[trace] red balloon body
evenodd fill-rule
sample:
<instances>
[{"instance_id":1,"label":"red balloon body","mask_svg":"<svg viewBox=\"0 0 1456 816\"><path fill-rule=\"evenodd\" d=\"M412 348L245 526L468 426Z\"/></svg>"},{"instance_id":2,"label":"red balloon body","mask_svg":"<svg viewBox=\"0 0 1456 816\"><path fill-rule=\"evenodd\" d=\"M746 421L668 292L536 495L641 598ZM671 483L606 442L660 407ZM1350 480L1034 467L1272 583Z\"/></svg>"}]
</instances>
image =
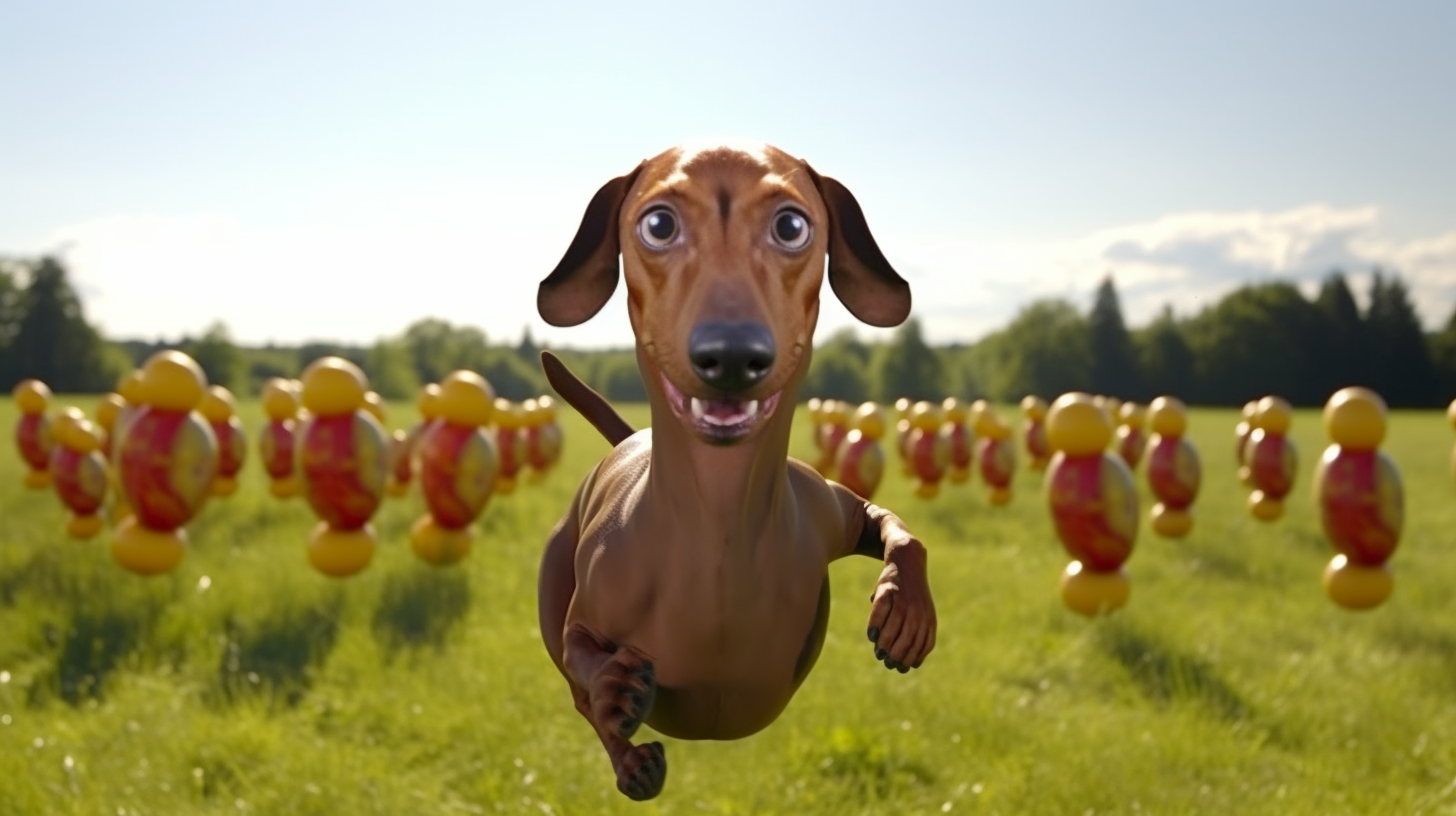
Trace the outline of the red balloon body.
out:
<instances>
[{"instance_id":1,"label":"red balloon body","mask_svg":"<svg viewBox=\"0 0 1456 816\"><path fill-rule=\"evenodd\" d=\"M1117 452L1130 469L1136 469L1144 454L1146 445L1146 437L1142 429L1125 425L1119 427L1117 431Z\"/></svg>"},{"instance_id":2,"label":"red balloon body","mask_svg":"<svg viewBox=\"0 0 1456 816\"><path fill-rule=\"evenodd\" d=\"M839 423L827 422L822 425L819 435L821 454L819 459L815 466L820 473L827 476L832 473L838 456L839 448L849 431L847 426Z\"/></svg>"},{"instance_id":3,"label":"red balloon body","mask_svg":"<svg viewBox=\"0 0 1456 816\"><path fill-rule=\"evenodd\" d=\"M1046 432L1045 420L1040 419L1026 421L1024 435L1024 442L1029 459L1034 463L1046 463L1052 454Z\"/></svg>"},{"instance_id":4,"label":"red balloon body","mask_svg":"<svg viewBox=\"0 0 1456 816\"><path fill-rule=\"evenodd\" d=\"M218 443L218 476L231 478L236 475L242 468L246 455L246 442L245 433L241 420L234 416L223 422L213 422L211 426Z\"/></svg>"},{"instance_id":5,"label":"red balloon body","mask_svg":"<svg viewBox=\"0 0 1456 816\"><path fill-rule=\"evenodd\" d=\"M1394 462L1385 453L1375 450L1355 451L1331 444L1324 452L1315 475L1323 529L1336 550L1358 564L1372 566L1383 564L1395 551L1402 531L1404 515L1403 486Z\"/></svg>"},{"instance_id":6,"label":"red balloon body","mask_svg":"<svg viewBox=\"0 0 1456 816\"><path fill-rule=\"evenodd\" d=\"M496 437L496 445L499 462L499 478L513 479L517 476L524 461L524 435L520 429L511 429L503 427L498 427Z\"/></svg>"},{"instance_id":7,"label":"red balloon body","mask_svg":"<svg viewBox=\"0 0 1456 816\"><path fill-rule=\"evenodd\" d=\"M387 476L386 441L383 429L371 415L359 409L351 414L310 417L300 429L298 443L299 468L307 501L318 516L332 528L345 531L362 528L376 512L382 500Z\"/></svg>"},{"instance_id":8,"label":"red balloon body","mask_svg":"<svg viewBox=\"0 0 1456 816\"><path fill-rule=\"evenodd\" d=\"M106 458L97 450L85 453L57 444L53 449L49 467L58 495L67 508L76 514L82 516L95 514L104 503L108 481Z\"/></svg>"},{"instance_id":9,"label":"red balloon body","mask_svg":"<svg viewBox=\"0 0 1456 816\"><path fill-rule=\"evenodd\" d=\"M1271 499L1282 500L1291 490L1296 476L1297 458L1293 443L1286 436L1271 434L1263 429L1256 429L1250 436L1246 464L1249 468L1250 484Z\"/></svg>"},{"instance_id":10,"label":"red balloon body","mask_svg":"<svg viewBox=\"0 0 1456 816\"><path fill-rule=\"evenodd\" d=\"M972 437L969 430L965 424L957 422L947 422L942 428L941 433L947 443L949 467L967 471L973 464L974 456Z\"/></svg>"},{"instance_id":11,"label":"red balloon body","mask_svg":"<svg viewBox=\"0 0 1456 816\"><path fill-rule=\"evenodd\" d=\"M562 436L560 427L554 423L543 423L526 429L525 438L526 461L535 471L546 471L559 456L562 445Z\"/></svg>"},{"instance_id":12,"label":"red balloon body","mask_svg":"<svg viewBox=\"0 0 1456 816\"><path fill-rule=\"evenodd\" d=\"M1201 465L1195 449L1185 438L1154 434L1149 441L1147 474L1149 486L1155 497L1170 510L1181 510L1188 508L1195 501L1201 482Z\"/></svg>"},{"instance_id":13,"label":"red balloon body","mask_svg":"<svg viewBox=\"0 0 1456 816\"><path fill-rule=\"evenodd\" d=\"M51 454L55 444L51 435L51 419L45 414L23 414L17 424L16 435L16 442L22 457L32 470L44 470L48 467Z\"/></svg>"},{"instance_id":14,"label":"red balloon body","mask_svg":"<svg viewBox=\"0 0 1456 816\"><path fill-rule=\"evenodd\" d=\"M297 435L297 423L294 419L270 420L259 439L260 457L265 470L274 480L287 478L294 473Z\"/></svg>"},{"instance_id":15,"label":"red balloon body","mask_svg":"<svg viewBox=\"0 0 1456 816\"><path fill-rule=\"evenodd\" d=\"M1046 478L1046 490L1057 533L1067 552L1087 568L1096 571L1117 570L1132 554L1139 523L1137 495L1131 472L1122 460L1110 454L1082 457L1069 457L1059 451L1051 459Z\"/></svg>"},{"instance_id":16,"label":"red balloon body","mask_svg":"<svg viewBox=\"0 0 1456 816\"><path fill-rule=\"evenodd\" d=\"M400 484L407 484L413 479L414 455L418 440L424 427L424 423L418 423L407 431L397 431L391 435L388 445L388 469L394 481Z\"/></svg>"},{"instance_id":17,"label":"red balloon body","mask_svg":"<svg viewBox=\"0 0 1456 816\"><path fill-rule=\"evenodd\" d=\"M196 412L165 411L144 405L130 424L121 443L118 465L121 489L141 526L164 532L179 528L192 518L208 497L218 462L217 440L210 425Z\"/></svg>"},{"instance_id":18,"label":"red balloon body","mask_svg":"<svg viewBox=\"0 0 1456 816\"><path fill-rule=\"evenodd\" d=\"M949 451L945 439L936 432L917 428L910 431L908 444L915 474L922 483L936 484L943 478L949 462Z\"/></svg>"},{"instance_id":19,"label":"red balloon body","mask_svg":"<svg viewBox=\"0 0 1456 816\"><path fill-rule=\"evenodd\" d=\"M1015 469L1015 450L1011 439L1002 439L982 438L977 444L977 457L979 461L981 478L989 485L995 488L1008 488L1011 484Z\"/></svg>"},{"instance_id":20,"label":"red balloon body","mask_svg":"<svg viewBox=\"0 0 1456 816\"><path fill-rule=\"evenodd\" d=\"M846 437L840 448L836 469L839 483L866 500L872 499L883 477L885 458L882 447L877 439L865 436L858 430L853 430Z\"/></svg>"},{"instance_id":21,"label":"red balloon body","mask_svg":"<svg viewBox=\"0 0 1456 816\"><path fill-rule=\"evenodd\" d=\"M432 426L419 438L416 459L419 469L422 491L431 514L439 526L448 529L465 528L478 517L488 502L496 481L499 462L494 444L485 431L477 427L441 422Z\"/></svg>"}]
</instances>

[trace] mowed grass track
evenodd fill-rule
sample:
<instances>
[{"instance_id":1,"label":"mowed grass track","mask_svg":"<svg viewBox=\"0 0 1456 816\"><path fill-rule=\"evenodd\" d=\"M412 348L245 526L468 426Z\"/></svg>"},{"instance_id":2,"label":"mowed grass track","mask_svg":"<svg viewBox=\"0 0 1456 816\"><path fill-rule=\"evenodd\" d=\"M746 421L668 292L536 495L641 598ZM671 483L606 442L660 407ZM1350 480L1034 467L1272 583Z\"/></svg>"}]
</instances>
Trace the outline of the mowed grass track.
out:
<instances>
[{"instance_id":1,"label":"mowed grass track","mask_svg":"<svg viewBox=\"0 0 1456 816\"><path fill-rule=\"evenodd\" d=\"M1317 411L1298 412L1294 424L1301 472L1283 520L1265 525L1248 516L1231 456L1234 411L1194 411L1189 426L1205 468L1194 533L1181 543L1159 540L1144 527L1128 567L1134 587L1130 606L1108 619L1086 620L1061 607L1056 578L1068 559L1054 537L1037 474L1019 471L1011 507L990 508L978 480L917 500L896 461L877 500L899 512L926 543L940 620L938 648L921 670L902 676L875 663L864 630L876 564L860 557L833 565L833 612L823 656L782 719L758 736L732 743L667 741L670 774L662 797L640 805L617 794L607 760L544 651L537 631L536 578L543 539L606 444L571 411L565 412L566 458L546 480L493 499L477 529L475 551L455 569L424 566L407 548L407 529L423 508L418 495L388 500L377 519L382 545L368 571L343 581L318 576L304 560L304 541L315 519L300 498L283 503L269 497L253 444L263 416L255 402L241 410L252 437L238 495L210 501L190 527L192 547L176 573L146 580L113 564L104 537L77 543L63 534L65 513L53 492L27 492L11 441L0 455L0 814L151 814L662 813L1337 814L1456 813L1456 490L1447 463L1454 436L1439 413L1395 414L1386 446L1406 476L1407 526L1392 566L1397 588L1386 606L1366 614L1343 611L1325 598L1318 578L1330 555L1310 499L1310 476L1324 441ZM807 419L800 413L794 451L808 457ZM17 413L0 401L0 424L11 434ZM414 412L396 404L396 425ZM647 412L625 411L640 428Z\"/></svg>"}]
</instances>

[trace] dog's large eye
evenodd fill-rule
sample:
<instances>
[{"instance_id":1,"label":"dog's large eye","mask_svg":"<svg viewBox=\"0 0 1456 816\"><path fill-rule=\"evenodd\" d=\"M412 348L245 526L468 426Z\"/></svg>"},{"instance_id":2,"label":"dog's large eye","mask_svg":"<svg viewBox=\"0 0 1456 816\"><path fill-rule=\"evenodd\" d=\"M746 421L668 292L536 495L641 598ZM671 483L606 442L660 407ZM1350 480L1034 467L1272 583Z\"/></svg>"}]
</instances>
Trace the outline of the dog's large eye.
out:
<instances>
[{"instance_id":1,"label":"dog's large eye","mask_svg":"<svg viewBox=\"0 0 1456 816\"><path fill-rule=\"evenodd\" d=\"M772 236L776 243L789 250L796 250L801 249L808 245L812 237L812 232L807 216L795 209L786 209L781 211L775 216L771 231Z\"/></svg>"},{"instance_id":2,"label":"dog's large eye","mask_svg":"<svg viewBox=\"0 0 1456 816\"><path fill-rule=\"evenodd\" d=\"M660 207L651 210L643 215L638 224L638 236L645 244L654 249L663 249L671 245L677 236L679 231L677 219L672 211L664 207Z\"/></svg>"}]
</instances>

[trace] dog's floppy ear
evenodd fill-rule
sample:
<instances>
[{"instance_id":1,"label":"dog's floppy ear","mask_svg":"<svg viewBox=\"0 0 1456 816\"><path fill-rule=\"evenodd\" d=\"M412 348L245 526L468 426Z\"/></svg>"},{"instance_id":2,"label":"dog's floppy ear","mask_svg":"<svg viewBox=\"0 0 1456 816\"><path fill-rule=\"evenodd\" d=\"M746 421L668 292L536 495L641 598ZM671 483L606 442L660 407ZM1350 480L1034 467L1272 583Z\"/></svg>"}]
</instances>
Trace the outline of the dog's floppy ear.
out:
<instances>
[{"instance_id":1,"label":"dog's floppy ear","mask_svg":"<svg viewBox=\"0 0 1456 816\"><path fill-rule=\"evenodd\" d=\"M879 327L892 327L900 324L908 317L911 306L910 286L892 267L879 248L867 225L862 209L850 191L835 179L820 175L804 161L804 166L814 183L829 212L828 278L832 291L853 316L867 324Z\"/></svg>"},{"instance_id":2,"label":"dog's floppy ear","mask_svg":"<svg viewBox=\"0 0 1456 816\"><path fill-rule=\"evenodd\" d=\"M538 289L538 311L543 320L552 326L567 327L578 325L591 318L604 306L616 289L619 277L619 256L618 223L621 204L646 161L627 174L610 180L599 189L588 204L576 234L556 268L543 280Z\"/></svg>"}]
</instances>

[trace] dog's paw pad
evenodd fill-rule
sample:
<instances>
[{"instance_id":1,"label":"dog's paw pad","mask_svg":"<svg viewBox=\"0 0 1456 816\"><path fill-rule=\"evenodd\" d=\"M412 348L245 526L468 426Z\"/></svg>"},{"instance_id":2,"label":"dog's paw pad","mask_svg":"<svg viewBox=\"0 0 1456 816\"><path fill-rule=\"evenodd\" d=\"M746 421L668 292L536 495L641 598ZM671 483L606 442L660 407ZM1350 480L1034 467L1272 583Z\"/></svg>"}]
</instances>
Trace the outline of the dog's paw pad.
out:
<instances>
[{"instance_id":1,"label":"dog's paw pad","mask_svg":"<svg viewBox=\"0 0 1456 816\"><path fill-rule=\"evenodd\" d=\"M665 783L667 767L664 748L660 741L632 747L621 755L616 771L618 791L635 801L647 801L659 795Z\"/></svg>"}]
</instances>

